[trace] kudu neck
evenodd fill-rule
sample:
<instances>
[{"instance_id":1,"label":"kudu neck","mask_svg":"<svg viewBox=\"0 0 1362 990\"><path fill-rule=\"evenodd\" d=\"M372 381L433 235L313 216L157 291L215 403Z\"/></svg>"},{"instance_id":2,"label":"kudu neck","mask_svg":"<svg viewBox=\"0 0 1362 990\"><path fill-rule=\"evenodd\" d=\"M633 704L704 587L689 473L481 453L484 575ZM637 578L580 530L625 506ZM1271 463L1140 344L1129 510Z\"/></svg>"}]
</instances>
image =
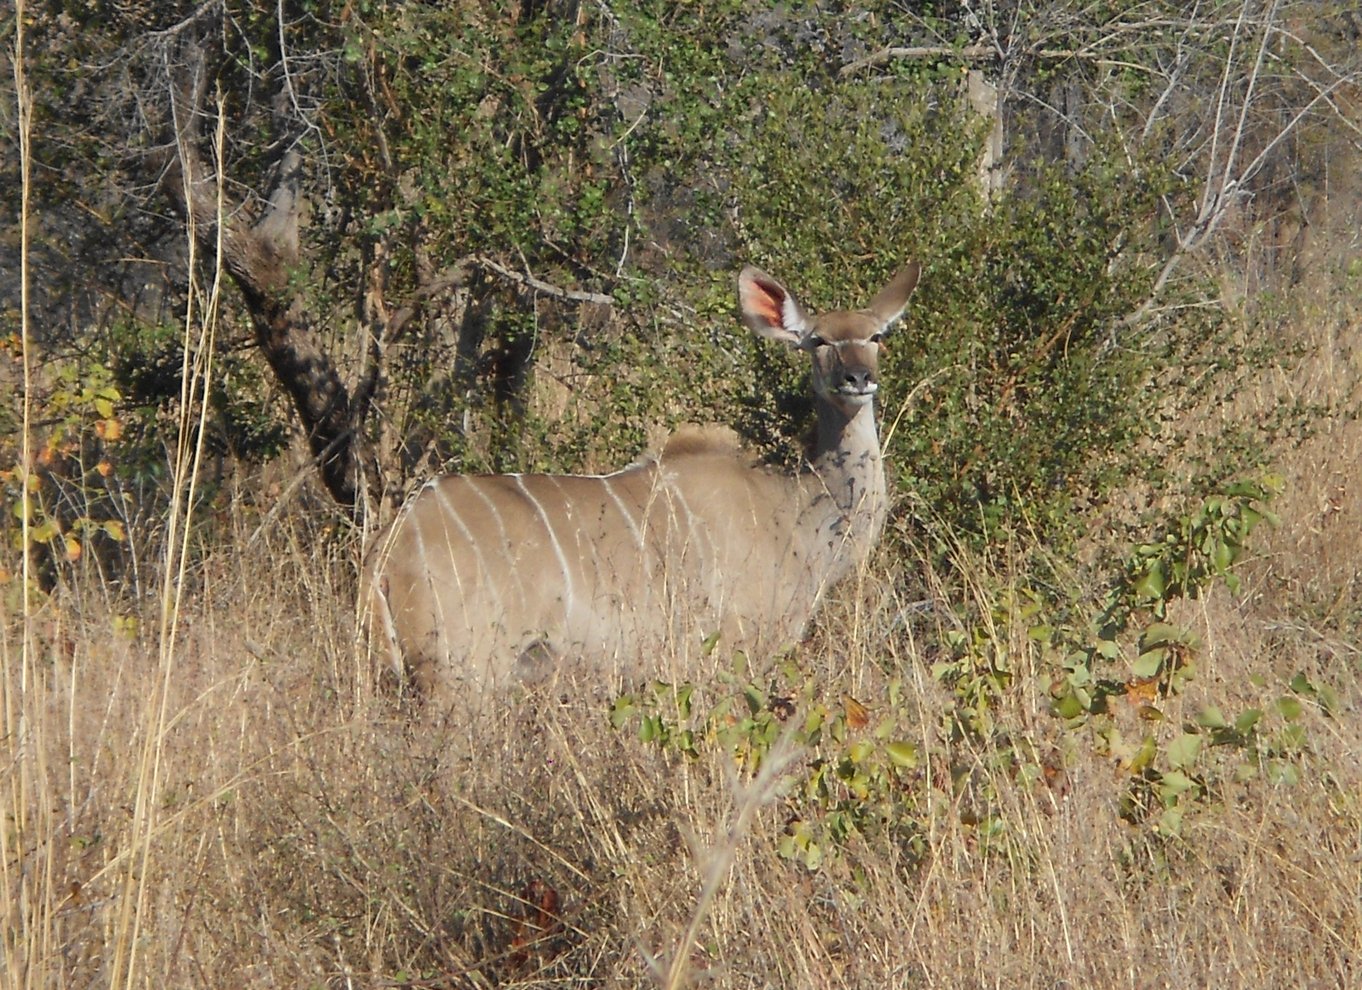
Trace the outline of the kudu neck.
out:
<instances>
[{"instance_id":1,"label":"kudu neck","mask_svg":"<svg viewBox=\"0 0 1362 990\"><path fill-rule=\"evenodd\" d=\"M849 473L859 477L868 472L881 478L879 487L883 489L883 471L879 441L872 403L868 402L849 411L829 400L820 398L817 404L817 432L814 446L810 454L810 461L814 469L830 484L834 478Z\"/></svg>"},{"instance_id":2,"label":"kudu neck","mask_svg":"<svg viewBox=\"0 0 1362 990\"><path fill-rule=\"evenodd\" d=\"M813 517L809 521L816 533L813 545L834 556L828 562L834 572L842 573L865 558L878 540L887 512L887 498L883 464L872 403L848 409L820 397L818 401L818 428L810 463L817 478L814 488L810 490L808 508Z\"/></svg>"}]
</instances>

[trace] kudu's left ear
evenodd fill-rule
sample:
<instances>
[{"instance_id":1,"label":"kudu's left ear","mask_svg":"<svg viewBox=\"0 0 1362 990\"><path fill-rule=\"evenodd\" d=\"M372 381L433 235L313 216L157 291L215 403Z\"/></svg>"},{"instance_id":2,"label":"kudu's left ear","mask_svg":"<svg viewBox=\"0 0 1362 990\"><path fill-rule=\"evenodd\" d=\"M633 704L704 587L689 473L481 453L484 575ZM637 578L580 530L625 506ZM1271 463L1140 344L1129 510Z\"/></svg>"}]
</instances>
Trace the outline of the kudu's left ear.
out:
<instances>
[{"instance_id":1,"label":"kudu's left ear","mask_svg":"<svg viewBox=\"0 0 1362 990\"><path fill-rule=\"evenodd\" d=\"M780 282L753 266L747 266L740 273L738 279L738 292L741 312L745 323L755 332L763 337L782 341L793 346L798 346L808 332L808 318L796 299Z\"/></svg>"},{"instance_id":2,"label":"kudu's left ear","mask_svg":"<svg viewBox=\"0 0 1362 990\"><path fill-rule=\"evenodd\" d=\"M899 319L907 305L908 300L918 281L920 273L920 265L916 262L911 262L902 268L880 292L866 309L881 322L882 328L887 328Z\"/></svg>"}]
</instances>

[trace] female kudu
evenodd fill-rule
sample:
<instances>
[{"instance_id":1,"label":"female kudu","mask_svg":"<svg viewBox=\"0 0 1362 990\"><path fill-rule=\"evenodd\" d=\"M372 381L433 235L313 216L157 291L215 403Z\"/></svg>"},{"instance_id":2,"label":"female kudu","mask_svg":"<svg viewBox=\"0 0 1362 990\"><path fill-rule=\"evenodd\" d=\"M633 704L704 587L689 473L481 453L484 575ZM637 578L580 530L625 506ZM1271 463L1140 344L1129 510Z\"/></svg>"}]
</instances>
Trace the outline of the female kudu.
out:
<instances>
[{"instance_id":1,"label":"female kudu","mask_svg":"<svg viewBox=\"0 0 1362 990\"><path fill-rule=\"evenodd\" d=\"M684 660L699 653L704 639L717 633L722 648L764 652L798 641L827 588L865 560L880 536L888 505L874 408L881 337L903 312L920 270L910 263L862 310L809 315L779 281L751 266L739 273L738 294L743 319L752 330L810 355L818 431L804 471L790 476L763 466L715 431L681 430L657 453L609 476L453 475L429 481L380 536L365 566L373 628L395 668L438 697L475 701L501 686L553 673L561 662L584 663L597 670L662 673L660 656Z\"/></svg>"}]
</instances>

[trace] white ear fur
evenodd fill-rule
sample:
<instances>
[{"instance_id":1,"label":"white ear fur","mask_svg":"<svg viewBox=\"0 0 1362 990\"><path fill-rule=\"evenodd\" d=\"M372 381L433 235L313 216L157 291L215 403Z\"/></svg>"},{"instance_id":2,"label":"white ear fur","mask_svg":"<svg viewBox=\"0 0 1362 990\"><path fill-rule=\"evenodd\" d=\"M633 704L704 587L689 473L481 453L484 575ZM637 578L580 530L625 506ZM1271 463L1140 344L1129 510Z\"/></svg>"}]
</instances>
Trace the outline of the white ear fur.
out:
<instances>
[{"instance_id":1,"label":"white ear fur","mask_svg":"<svg viewBox=\"0 0 1362 990\"><path fill-rule=\"evenodd\" d=\"M744 321L754 332L766 338L780 340L796 347L808 333L808 318L793 295L776 280L753 266L746 266L737 278L740 307Z\"/></svg>"}]
</instances>

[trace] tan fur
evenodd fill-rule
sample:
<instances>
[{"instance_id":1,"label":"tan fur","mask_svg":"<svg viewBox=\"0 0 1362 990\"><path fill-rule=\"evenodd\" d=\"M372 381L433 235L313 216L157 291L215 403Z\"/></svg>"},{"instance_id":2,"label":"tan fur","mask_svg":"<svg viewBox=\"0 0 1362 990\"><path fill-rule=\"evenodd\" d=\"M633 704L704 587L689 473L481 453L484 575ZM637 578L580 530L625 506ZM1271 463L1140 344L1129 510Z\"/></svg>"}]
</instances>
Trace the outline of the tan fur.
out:
<instances>
[{"instance_id":1,"label":"tan fur","mask_svg":"<svg viewBox=\"0 0 1362 990\"><path fill-rule=\"evenodd\" d=\"M684 428L670 438L659 453L608 476L497 475L449 476L428 483L378 539L365 565L373 633L395 666L444 703L474 705L502 687L551 675L563 662L583 663L604 673L678 675L658 668L662 656L688 666L700 653L703 640L717 633L722 652L743 649L756 656L798 641L828 586L865 559L881 531L888 504L873 411L878 337L901 312L918 276L915 264L903 270L866 310L809 317L778 281L750 267L738 277L743 319L757 332L811 354L820 426L808 471L790 477L761 467L725 428Z\"/></svg>"},{"instance_id":2,"label":"tan fur","mask_svg":"<svg viewBox=\"0 0 1362 990\"><path fill-rule=\"evenodd\" d=\"M661 453L662 457L672 459L695 455L718 454L739 455L742 450L741 441L735 431L725 426L685 424L668 438Z\"/></svg>"}]
</instances>

